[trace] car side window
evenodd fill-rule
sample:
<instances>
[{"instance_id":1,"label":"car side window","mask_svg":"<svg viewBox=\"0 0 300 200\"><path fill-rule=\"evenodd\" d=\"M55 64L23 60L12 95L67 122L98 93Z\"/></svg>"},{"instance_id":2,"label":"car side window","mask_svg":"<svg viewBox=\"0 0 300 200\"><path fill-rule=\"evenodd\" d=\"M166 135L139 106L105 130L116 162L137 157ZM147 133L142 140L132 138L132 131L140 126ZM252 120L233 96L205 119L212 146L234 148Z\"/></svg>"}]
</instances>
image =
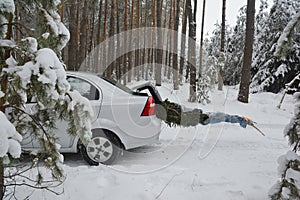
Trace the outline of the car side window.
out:
<instances>
[{"instance_id":1,"label":"car side window","mask_svg":"<svg viewBox=\"0 0 300 200\"><path fill-rule=\"evenodd\" d=\"M75 77L68 77L67 79L71 87L71 91L76 90L84 97L85 97L89 100L99 100L100 94L98 89L94 86L88 82L79 78Z\"/></svg>"}]
</instances>

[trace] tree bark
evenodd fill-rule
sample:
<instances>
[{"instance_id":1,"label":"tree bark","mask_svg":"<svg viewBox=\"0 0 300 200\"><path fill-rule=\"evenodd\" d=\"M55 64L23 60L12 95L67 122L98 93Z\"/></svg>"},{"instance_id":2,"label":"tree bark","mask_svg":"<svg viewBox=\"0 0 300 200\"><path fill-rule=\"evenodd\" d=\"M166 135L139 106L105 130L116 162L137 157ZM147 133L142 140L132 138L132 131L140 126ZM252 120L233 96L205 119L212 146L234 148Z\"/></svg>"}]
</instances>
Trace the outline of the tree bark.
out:
<instances>
[{"instance_id":1,"label":"tree bark","mask_svg":"<svg viewBox=\"0 0 300 200\"><path fill-rule=\"evenodd\" d=\"M173 17L174 9L173 11L174 6L173 6L175 2L174 0L171 0L171 6L169 16L169 24L167 38L167 44L166 61L166 66L169 66L165 68L165 77L167 74L167 79L170 80L171 78L172 60L172 55L171 51L173 50L174 44L173 35L171 30L173 30L174 24L174 15Z\"/></svg>"},{"instance_id":2,"label":"tree bark","mask_svg":"<svg viewBox=\"0 0 300 200\"><path fill-rule=\"evenodd\" d=\"M132 78L133 70L132 71L133 61L135 53L131 51L129 54L129 58L127 59L129 59L128 72L128 82L131 82ZM130 15L131 13L130 20L130 27L131 31L133 31L134 25L134 0L132 0L131 3L131 11ZM129 43L131 50L133 46L134 45L133 42L133 35L134 34L130 33Z\"/></svg>"},{"instance_id":3,"label":"tree bark","mask_svg":"<svg viewBox=\"0 0 300 200\"><path fill-rule=\"evenodd\" d=\"M123 46L124 52L126 52L127 46L128 45L127 41L128 33L127 35L128 25L128 0L125 0L124 21L124 33ZM127 70L127 55L129 54L125 54L122 56L123 62L122 60L123 67L122 65L123 69L123 84L126 85L127 83L127 78L126 74Z\"/></svg>"},{"instance_id":4,"label":"tree bark","mask_svg":"<svg viewBox=\"0 0 300 200\"><path fill-rule=\"evenodd\" d=\"M190 73L190 92L189 101L191 102L195 102L196 100L196 66L191 63L196 64L196 20L197 4L197 0L194 0L194 11L192 11L191 0L187 0L188 7L188 11L189 15L188 14L189 22L189 46L188 50L189 52L189 56L188 60L190 61L188 65L189 65Z\"/></svg>"},{"instance_id":5,"label":"tree bark","mask_svg":"<svg viewBox=\"0 0 300 200\"><path fill-rule=\"evenodd\" d=\"M157 32L157 41L156 48L157 46L156 53L156 63L159 65L156 65L155 72L156 86L161 86L162 82L161 78L161 73L162 55L162 34L160 29L162 26L162 21L161 23L162 15L162 10L163 0L160 0L156 2L156 24L157 22L156 26L159 30Z\"/></svg>"},{"instance_id":6,"label":"tree bark","mask_svg":"<svg viewBox=\"0 0 300 200\"><path fill-rule=\"evenodd\" d=\"M178 33L179 19L180 3L179 1L175 1L174 8L174 31L173 35L174 45L173 62L173 84L174 90L178 90L179 88L179 80L178 73L179 75L178 68Z\"/></svg>"},{"instance_id":7,"label":"tree bark","mask_svg":"<svg viewBox=\"0 0 300 200\"><path fill-rule=\"evenodd\" d=\"M79 52L79 56L78 54L79 60L79 66L84 62L87 54L87 37L88 19L88 0L85 0L84 3L83 11L82 15L81 19L82 18L80 25L80 37Z\"/></svg>"},{"instance_id":8,"label":"tree bark","mask_svg":"<svg viewBox=\"0 0 300 200\"><path fill-rule=\"evenodd\" d=\"M226 0L223 0L222 13L222 17L221 34L221 47L220 52L223 53L224 53L225 43L225 30L226 26L225 28L226 23L225 25L226 19ZM222 67L219 67L218 78L218 90L222 91L223 90L223 86L224 74Z\"/></svg>"},{"instance_id":9,"label":"tree bark","mask_svg":"<svg viewBox=\"0 0 300 200\"><path fill-rule=\"evenodd\" d=\"M110 22L109 37L110 37L109 44L109 57L114 57L115 53L115 40L114 42L111 38L114 36L115 32L115 4L116 4L115 0L111 0ZM110 65L107 67L107 71L106 76L110 79L113 73L114 68L115 70L115 61L112 61L112 63L107 63Z\"/></svg>"},{"instance_id":10,"label":"tree bark","mask_svg":"<svg viewBox=\"0 0 300 200\"><path fill-rule=\"evenodd\" d=\"M206 0L203 0L202 15L201 31L200 46L200 55L199 60L200 58L199 65L199 80L202 76L202 74L203 66L202 68L203 58L203 48L204 32L205 16L205 10L206 4Z\"/></svg>"},{"instance_id":11,"label":"tree bark","mask_svg":"<svg viewBox=\"0 0 300 200\"><path fill-rule=\"evenodd\" d=\"M249 99L249 88L251 76L251 71L252 57L253 49L254 31L255 11L255 0L248 0L247 3L247 11L246 32L246 36L244 54L244 60L243 64L241 81L239 90L238 101L245 103L248 103Z\"/></svg>"},{"instance_id":12,"label":"tree bark","mask_svg":"<svg viewBox=\"0 0 300 200\"><path fill-rule=\"evenodd\" d=\"M101 24L102 9L103 1L101 0L99 2L98 20L97 34L96 39L97 46L96 49L96 59L95 64L96 70L98 73L101 72L102 67L101 64L101 56L102 52L100 52L100 45L99 47L101 40L101 26L102 22Z\"/></svg>"},{"instance_id":13,"label":"tree bark","mask_svg":"<svg viewBox=\"0 0 300 200\"><path fill-rule=\"evenodd\" d=\"M69 21L69 25L70 39L68 47L68 60L67 69L70 70L76 71L78 69L78 65L76 62L77 49L78 45L76 40L77 34L77 18L75 17L77 12L77 0L76 0L70 4L70 9L69 7L70 14Z\"/></svg>"},{"instance_id":14,"label":"tree bark","mask_svg":"<svg viewBox=\"0 0 300 200\"><path fill-rule=\"evenodd\" d=\"M180 82L182 82L183 76L183 71L185 63L186 47L186 41L187 23L187 14L186 9L187 11L187 5L186 0L184 0L183 11L182 21L181 42L180 65L179 73L180 75Z\"/></svg>"},{"instance_id":15,"label":"tree bark","mask_svg":"<svg viewBox=\"0 0 300 200\"><path fill-rule=\"evenodd\" d=\"M102 66L101 66L103 69L103 75L105 75L105 71L107 70L107 63L106 65L107 60L106 58L108 53L107 52L107 40L106 42L107 36L107 24L108 8L108 0L105 0L104 16L103 29L103 46L102 44L103 49L102 56L103 54L102 59Z\"/></svg>"},{"instance_id":16,"label":"tree bark","mask_svg":"<svg viewBox=\"0 0 300 200\"><path fill-rule=\"evenodd\" d=\"M135 32L137 33L136 37L136 41L135 46L136 44L135 53L135 75L138 82L140 79L140 48L140 31ZM140 11L141 8L140 7L141 1L139 0L137 0L137 4L136 9L137 7L136 20L136 29L139 29L140 27L140 21L141 16Z\"/></svg>"}]
</instances>

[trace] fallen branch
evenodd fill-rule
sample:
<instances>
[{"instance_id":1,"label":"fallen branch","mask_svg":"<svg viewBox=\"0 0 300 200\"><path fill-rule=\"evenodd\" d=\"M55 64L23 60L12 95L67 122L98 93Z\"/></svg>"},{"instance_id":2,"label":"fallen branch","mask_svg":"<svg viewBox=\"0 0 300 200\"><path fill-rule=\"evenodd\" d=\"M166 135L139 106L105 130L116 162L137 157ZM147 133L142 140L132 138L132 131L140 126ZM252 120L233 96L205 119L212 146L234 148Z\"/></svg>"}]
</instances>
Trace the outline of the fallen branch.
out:
<instances>
[{"instance_id":1,"label":"fallen branch","mask_svg":"<svg viewBox=\"0 0 300 200\"><path fill-rule=\"evenodd\" d=\"M155 199L157 199L161 196L164 191L173 180L174 178L181 175L182 173L183 175L183 170L181 173L177 174L174 175L168 182L161 191L156 197Z\"/></svg>"}]
</instances>

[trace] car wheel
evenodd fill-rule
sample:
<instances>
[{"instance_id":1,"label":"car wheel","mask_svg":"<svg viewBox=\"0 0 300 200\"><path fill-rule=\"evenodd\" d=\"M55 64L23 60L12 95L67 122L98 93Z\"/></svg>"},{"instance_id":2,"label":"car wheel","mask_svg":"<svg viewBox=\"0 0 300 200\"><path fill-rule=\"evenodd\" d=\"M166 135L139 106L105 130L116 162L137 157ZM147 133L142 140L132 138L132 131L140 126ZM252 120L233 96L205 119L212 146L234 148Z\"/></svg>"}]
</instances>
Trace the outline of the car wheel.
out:
<instances>
[{"instance_id":1,"label":"car wheel","mask_svg":"<svg viewBox=\"0 0 300 200\"><path fill-rule=\"evenodd\" d=\"M111 164L118 159L121 154L122 150L122 146L118 138L112 134L108 134L103 132L99 133L93 134L92 140L85 146L83 144L81 147L81 153L83 157L84 160L89 164L94 166L98 166L100 164L99 163L107 165Z\"/></svg>"}]
</instances>

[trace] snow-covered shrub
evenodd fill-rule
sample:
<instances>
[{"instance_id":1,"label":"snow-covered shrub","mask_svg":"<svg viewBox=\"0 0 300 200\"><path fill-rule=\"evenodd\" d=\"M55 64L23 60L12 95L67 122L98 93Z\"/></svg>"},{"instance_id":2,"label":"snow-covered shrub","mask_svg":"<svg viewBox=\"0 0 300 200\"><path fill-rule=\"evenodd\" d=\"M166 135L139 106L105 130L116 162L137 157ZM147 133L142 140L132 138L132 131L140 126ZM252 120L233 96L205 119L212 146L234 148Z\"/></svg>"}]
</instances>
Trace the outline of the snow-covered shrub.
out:
<instances>
[{"instance_id":1,"label":"snow-covered shrub","mask_svg":"<svg viewBox=\"0 0 300 200\"><path fill-rule=\"evenodd\" d=\"M70 91L70 86L66 79L65 66L60 58L62 49L64 48L70 38L68 29L63 24L57 11L57 7L60 2L59 0L41 1L43 0L31 1L18 1L17 3L27 7L22 11L36 14L35 19L37 23L32 26L31 22L27 24L22 24L22 28L26 26L26 32L22 32L22 38L14 38L19 28L13 27L20 25L14 22L14 17L15 5L13 0L0 0L0 81L1 85L0 90L0 128L0 161L7 153L13 157L19 157L21 152L20 147L21 135L29 134L32 139L38 140L41 147L40 151L34 155L32 167L43 165L50 170L52 177L56 180L62 180L63 174L61 165L63 158L59 151L59 145L56 144L56 138L52 133L55 128L57 119L65 120L69 121L69 134L78 134L83 143L88 142L91 136L91 120L93 113L88 100L79 95L78 93ZM33 98L36 102L29 113L26 109L26 102ZM10 182L0 183L2 185L16 185L18 180L10 178L14 175L9 172ZM40 187L43 183L43 177L39 172L36 182ZM8 164L12 168L14 163Z\"/></svg>"},{"instance_id":2,"label":"snow-covered shrub","mask_svg":"<svg viewBox=\"0 0 300 200\"><path fill-rule=\"evenodd\" d=\"M291 199L295 200L300 199L300 155L299 157L300 151L300 92L294 94L295 99L296 103L295 110L295 116L291 119L290 123L286 127L284 133L286 137L288 137L291 146L294 151L290 151L285 155L281 156L278 160L279 165L278 170L280 177L277 183L273 186L269 192L269 195L272 200L286 200Z\"/></svg>"}]
</instances>

